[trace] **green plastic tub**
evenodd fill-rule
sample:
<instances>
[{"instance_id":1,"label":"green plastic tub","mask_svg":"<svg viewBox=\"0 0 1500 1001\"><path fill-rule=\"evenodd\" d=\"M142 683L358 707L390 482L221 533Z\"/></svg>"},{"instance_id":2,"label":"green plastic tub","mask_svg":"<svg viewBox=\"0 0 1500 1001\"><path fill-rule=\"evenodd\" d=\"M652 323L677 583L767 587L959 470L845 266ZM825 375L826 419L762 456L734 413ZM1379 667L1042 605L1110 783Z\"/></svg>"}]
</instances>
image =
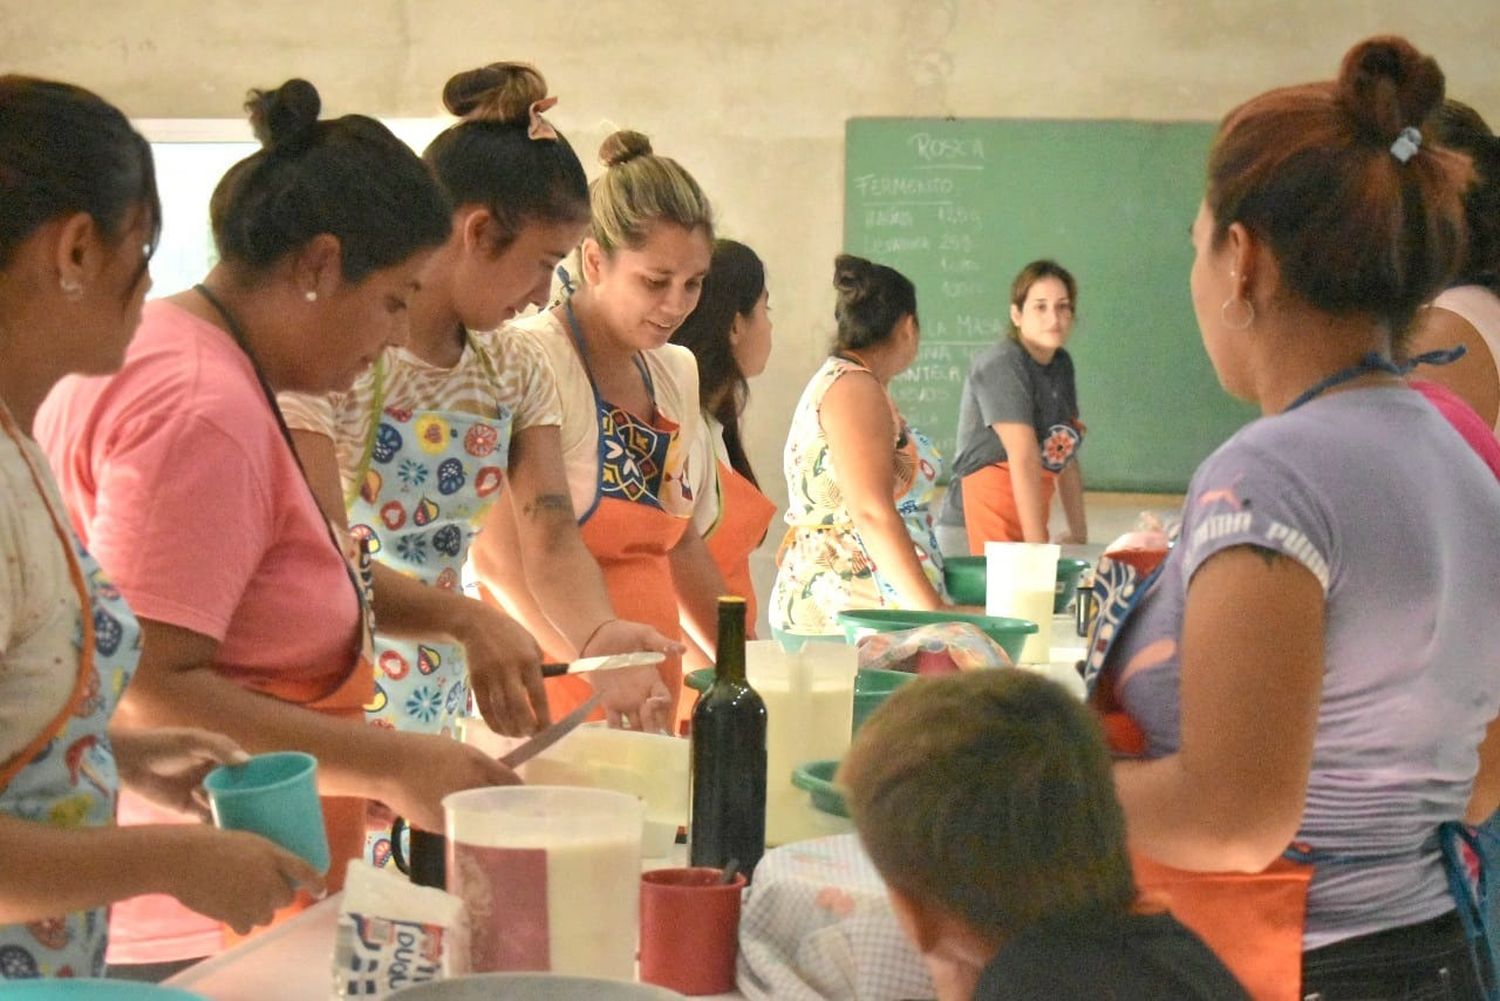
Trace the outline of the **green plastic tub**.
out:
<instances>
[{"instance_id":1,"label":"green plastic tub","mask_svg":"<svg viewBox=\"0 0 1500 1001\"><path fill-rule=\"evenodd\" d=\"M870 714L896 689L916 679L917 675L909 672L867 669L857 671L855 678L853 714L853 732L857 731Z\"/></svg>"},{"instance_id":2,"label":"green plastic tub","mask_svg":"<svg viewBox=\"0 0 1500 1001\"><path fill-rule=\"evenodd\" d=\"M986 603L986 558L982 556L945 557L944 564L945 587L955 603L982 606ZM1073 601L1082 575L1091 565L1087 560L1075 558L1060 558L1058 563L1053 614L1063 614Z\"/></svg>"},{"instance_id":3,"label":"green plastic tub","mask_svg":"<svg viewBox=\"0 0 1500 1001\"><path fill-rule=\"evenodd\" d=\"M838 620L851 644L867 632L890 632L949 622L966 622L977 626L1003 649L1012 662L1017 662L1027 637L1039 631L1038 624L1029 620L948 612L911 611L894 609L872 609L868 610L852 610L839 613Z\"/></svg>"},{"instance_id":4,"label":"green plastic tub","mask_svg":"<svg viewBox=\"0 0 1500 1001\"><path fill-rule=\"evenodd\" d=\"M813 806L821 812L835 817L848 819L850 815L842 793L833 781L839 765L838 760L821 760L804 763L793 771L792 782L796 788L809 792Z\"/></svg>"}]
</instances>

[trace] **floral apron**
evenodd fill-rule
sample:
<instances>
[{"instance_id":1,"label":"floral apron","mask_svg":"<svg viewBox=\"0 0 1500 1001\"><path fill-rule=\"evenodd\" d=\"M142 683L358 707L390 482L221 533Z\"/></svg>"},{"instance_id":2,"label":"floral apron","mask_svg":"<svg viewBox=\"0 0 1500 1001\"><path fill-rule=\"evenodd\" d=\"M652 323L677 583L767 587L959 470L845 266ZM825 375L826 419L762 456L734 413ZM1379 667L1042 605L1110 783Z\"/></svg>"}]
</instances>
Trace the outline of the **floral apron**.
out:
<instances>
[{"instance_id":1,"label":"floral apron","mask_svg":"<svg viewBox=\"0 0 1500 1001\"><path fill-rule=\"evenodd\" d=\"M1139 890L1165 903L1177 918L1201 937L1257 1001L1293 1001L1301 996L1302 947L1308 893L1315 867L1377 861L1326 853L1296 842L1260 873L1208 873L1179 870L1132 851L1133 870ZM1139 551L1101 559L1092 585L1099 610L1086 650L1084 679L1089 701L1102 716L1106 738L1116 756L1139 757L1146 746L1142 732L1120 704L1115 686L1116 667L1108 656L1142 601L1169 564L1169 550ZM1495 960L1487 935L1485 910L1487 886L1474 832L1458 822L1447 822L1433 833L1482 984L1492 985ZM1291 411L1340 384L1378 370L1404 375L1402 369L1378 355L1367 355L1357 364L1332 375L1305 391L1285 409ZM1439 352L1422 356L1421 361L1440 364L1452 359L1451 353ZM1473 882L1470 867L1479 869ZM1496 997L1491 985L1487 997Z\"/></svg>"},{"instance_id":2,"label":"floral apron","mask_svg":"<svg viewBox=\"0 0 1500 1001\"><path fill-rule=\"evenodd\" d=\"M375 362L373 409L378 418L350 494L345 499L351 534L363 543L376 561L426 585L457 592L464 563L475 533L504 484L512 427L512 412L504 406L492 418L454 411L418 410L384 407L384 358ZM402 731L453 734L455 721L468 711L469 685L463 647L455 644L394 639L377 633L374 640L375 684L373 697L364 708L369 723ZM390 855L389 832L384 825L369 833L365 857L377 865L387 865Z\"/></svg>"},{"instance_id":3,"label":"floral apron","mask_svg":"<svg viewBox=\"0 0 1500 1001\"><path fill-rule=\"evenodd\" d=\"M572 338L589 375L599 429L599 468L594 504L579 519L583 541L598 563L612 607L618 617L648 624L668 638L680 637L678 606L667 553L679 542L691 519L669 513L662 505L663 490L670 477L667 460L679 437L679 426L658 413L651 424L602 399L592 374L582 333L569 302L565 306ZM593 687L583 678L565 676L546 680L549 708L554 720L588 699ZM681 657L670 656L658 669L676 707L682 695ZM637 356L636 364L654 402L654 384L648 366ZM603 718L602 709L593 718Z\"/></svg>"},{"instance_id":4,"label":"floral apron","mask_svg":"<svg viewBox=\"0 0 1500 1001\"><path fill-rule=\"evenodd\" d=\"M47 500L45 479L23 447L21 451L65 552L80 609L89 608L91 615L80 615L76 683L63 711L34 741L0 769L0 811L19 818L60 828L113 826L119 777L106 729L117 702L134 671L140 650L140 630L134 614ZM108 908L100 907L21 924L0 925L0 980L42 977L99 977L104 975ZM0 424L19 445L22 436L1 407Z\"/></svg>"}]
</instances>

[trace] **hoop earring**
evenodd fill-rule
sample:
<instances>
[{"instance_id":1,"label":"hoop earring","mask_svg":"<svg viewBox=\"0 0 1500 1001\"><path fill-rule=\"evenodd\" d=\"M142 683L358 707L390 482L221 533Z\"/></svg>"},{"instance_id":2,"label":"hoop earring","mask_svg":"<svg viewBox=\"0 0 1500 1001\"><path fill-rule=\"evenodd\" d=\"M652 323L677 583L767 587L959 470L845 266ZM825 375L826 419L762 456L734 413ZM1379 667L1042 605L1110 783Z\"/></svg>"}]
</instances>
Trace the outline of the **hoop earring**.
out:
<instances>
[{"instance_id":1,"label":"hoop earring","mask_svg":"<svg viewBox=\"0 0 1500 1001\"><path fill-rule=\"evenodd\" d=\"M1249 329L1253 326L1255 318L1254 304L1247 299L1234 296L1225 300L1221 307L1221 319L1229 330L1244 331ZM1243 307L1243 322L1237 322L1231 318L1232 309L1237 303Z\"/></svg>"},{"instance_id":2,"label":"hoop earring","mask_svg":"<svg viewBox=\"0 0 1500 1001\"><path fill-rule=\"evenodd\" d=\"M80 283L72 279L64 278L59 280L59 286L66 299L75 302L81 299L84 293L84 288Z\"/></svg>"}]
</instances>

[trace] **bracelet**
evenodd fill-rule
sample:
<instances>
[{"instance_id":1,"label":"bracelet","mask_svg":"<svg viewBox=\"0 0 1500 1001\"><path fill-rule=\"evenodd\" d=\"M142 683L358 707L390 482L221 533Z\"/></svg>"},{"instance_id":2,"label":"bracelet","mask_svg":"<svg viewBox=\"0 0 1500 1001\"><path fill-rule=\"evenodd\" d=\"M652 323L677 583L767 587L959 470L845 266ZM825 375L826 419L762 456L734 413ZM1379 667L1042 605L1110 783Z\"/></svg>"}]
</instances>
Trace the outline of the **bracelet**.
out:
<instances>
[{"instance_id":1,"label":"bracelet","mask_svg":"<svg viewBox=\"0 0 1500 1001\"><path fill-rule=\"evenodd\" d=\"M592 643L602 629L611 624L620 621L618 618L608 618L595 627L579 650L580 657L586 655L588 646Z\"/></svg>"}]
</instances>

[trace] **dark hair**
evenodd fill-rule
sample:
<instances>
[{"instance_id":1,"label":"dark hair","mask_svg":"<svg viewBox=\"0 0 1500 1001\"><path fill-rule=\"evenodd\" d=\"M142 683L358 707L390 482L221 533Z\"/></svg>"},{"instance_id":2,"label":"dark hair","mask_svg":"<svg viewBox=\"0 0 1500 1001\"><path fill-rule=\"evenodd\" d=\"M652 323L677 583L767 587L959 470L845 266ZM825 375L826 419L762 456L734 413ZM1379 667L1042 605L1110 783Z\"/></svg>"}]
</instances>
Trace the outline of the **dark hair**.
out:
<instances>
[{"instance_id":1,"label":"dark hair","mask_svg":"<svg viewBox=\"0 0 1500 1001\"><path fill-rule=\"evenodd\" d=\"M1219 245L1235 221L1271 246L1287 290L1316 308L1332 314L1369 314L1386 325L1398 351L1416 310L1444 286L1458 266L1466 240L1460 195L1471 173L1463 158L1439 146L1427 121L1443 101L1444 77L1437 63L1398 37L1378 37L1359 43L1344 58L1338 81L1277 89L1250 100L1226 115L1209 156L1206 202L1215 220L1214 245ZM1404 163L1391 149L1407 127L1422 131L1421 147Z\"/></svg>"},{"instance_id":2,"label":"dark hair","mask_svg":"<svg viewBox=\"0 0 1500 1001\"><path fill-rule=\"evenodd\" d=\"M1500 141L1477 111L1468 105L1453 99L1447 99L1436 116L1436 128L1439 139L1446 145L1470 157L1477 176L1464 197L1465 215L1468 228L1468 243L1463 268L1453 284L1478 284L1500 295Z\"/></svg>"},{"instance_id":3,"label":"dark hair","mask_svg":"<svg viewBox=\"0 0 1500 1001\"><path fill-rule=\"evenodd\" d=\"M908 314L915 319L917 311L915 287L910 280L895 269L844 253L835 258L833 284L838 293L835 309L837 327L836 350L857 350L879 344L889 337L897 323Z\"/></svg>"},{"instance_id":4,"label":"dark hair","mask_svg":"<svg viewBox=\"0 0 1500 1001\"><path fill-rule=\"evenodd\" d=\"M1010 303L1018 310L1023 308L1030 290L1035 283L1045 278L1053 278L1059 280L1066 288L1069 300L1076 311L1077 303L1077 287L1073 274L1051 259L1039 259L1026 264L1015 278L1012 285ZM1010 336L1014 339L1019 339L1019 330L1015 323L1010 323Z\"/></svg>"},{"instance_id":5,"label":"dark hair","mask_svg":"<svg viewBox=\"0 0 1500 1001\"><path fill-rule=\"evenodd\" d=\"M106 240L117 241L139 212L144 212L149 234L147 261L154 250L160 234L161 210L150 146L119 110L88 90L64 83L8 74L0 76L0 223L0 267L7 265L17 248L44 223L68 213L88 213Z\"/></svg>"},{"instance_id":6,"label":"dark hair","mask_svg":"<svg viewBox=\"0 0 1500 1001\"><path fill-rule=\"evenodd\" d=\"M209 211L217 249L223 260L257 275L322 233L339 239L344 280L357 283L371 272L396 265L421 249L444 243L451 228L449 205L421 159L379 122L360 114L319 121L320 97L311 83L294 78L273 91L251 90L245 106L262 149L229 168L212 195Z\"/></svg>"},{"instance_id":7,"label":"dark hair","mask_svg":"<svg viewBox=\"0 0 1500 1001\"><path fill-rule=\"evenodd\" d=\"M697 182L676 160L655 154L647 136L637 131L619 130L606 138L599 149L600 160L607 168L590 187L592 236L607 254L623 247L637 249L647 241L651 227L663 221L690 231L702 228L711 242L713 238L713 216L711 206Z\"/></svg>"},{"instance_id":8,"label":"dark hair","mask_svg":"<svg viewBox=\"0 0 1500 1001\"><path fill-rule=\"evenodd\" d=\"M499 238L492 250L502 252L529 222L586 222L589 218L588 180L576 154L560 132L533 140L529 134L531 106L547 97L546 81L535 68L525 63L499 62L455 75L446 84L442 97L447 110L463 119L437 136L422 154L454 206L478 204L487 208L499 226Z\"/></svg>"},{"instance_id":9,"label":"dark hair","mask_svg":"<svg viewBox=\"0 0 1500 1001\"><path fill-rule=\"evenodd\" d=\"M990 938L1007 938L1040 921L1126 912L1137 896L1126 847L1124 818L1114 792L1110 758L1094 713L1057 684L1019 669L995 669L921 680L895 691L860 729L838 775L862 841L884 881L910 899L935 906Z\"/></svg>"},{"instance_id":10,"label":"dark hair","mask_svg":"<svg viewBox=\"0 0 1500 1001\"><path fill-rule=\"evenodd\" d=\"M720 238L714 245L711 267L704 281L697 306L671 336L671 341L691 349L697 360L699 374L700 406L723 425L725 445L732 469L758 485L743 445L739 423L748 395L748 383L734 356L729 334L736 316L750 316L766 288L764 264L751 248L735 241Z\"/></svg>"}]
</instances>

